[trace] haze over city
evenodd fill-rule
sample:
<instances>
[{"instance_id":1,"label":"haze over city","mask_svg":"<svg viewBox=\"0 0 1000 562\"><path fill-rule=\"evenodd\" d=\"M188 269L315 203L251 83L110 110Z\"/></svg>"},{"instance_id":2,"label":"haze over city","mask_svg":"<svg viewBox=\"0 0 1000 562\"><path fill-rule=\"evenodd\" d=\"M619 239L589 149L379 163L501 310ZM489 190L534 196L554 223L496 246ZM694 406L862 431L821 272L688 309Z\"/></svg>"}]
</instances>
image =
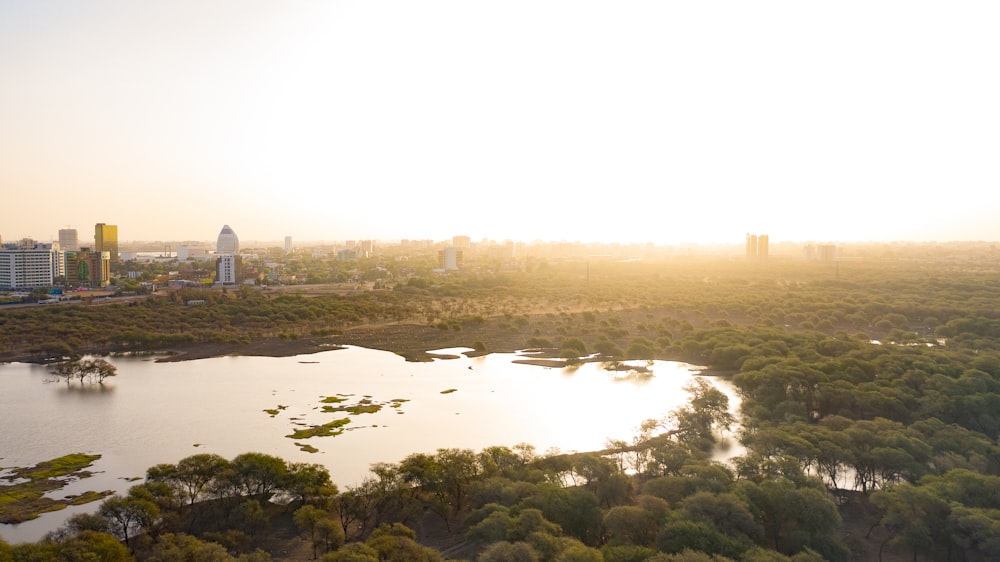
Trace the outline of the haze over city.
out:
<instances>
[{"instance_id":1,"label":"haze over city","mask_svg":"<svg viewBox=\"0 0 1000 562\"><path fill-rule=\"evenodd\" d=\"M1000 75L995 72L1000 45L1000 6L994 2L918 3L897 1L664 3L546 2L176 2L152 4L111 1L14 0L0 3L0 178L0 237L49 240L68 225L86 234L97 221L119 225L121 240L213 240L222 224L231 224L244 240L439 239L461 233L480 238L679 243L741 243L746 232L768 232L773 240L999 240Z\"/></svg>"}]
</instances>

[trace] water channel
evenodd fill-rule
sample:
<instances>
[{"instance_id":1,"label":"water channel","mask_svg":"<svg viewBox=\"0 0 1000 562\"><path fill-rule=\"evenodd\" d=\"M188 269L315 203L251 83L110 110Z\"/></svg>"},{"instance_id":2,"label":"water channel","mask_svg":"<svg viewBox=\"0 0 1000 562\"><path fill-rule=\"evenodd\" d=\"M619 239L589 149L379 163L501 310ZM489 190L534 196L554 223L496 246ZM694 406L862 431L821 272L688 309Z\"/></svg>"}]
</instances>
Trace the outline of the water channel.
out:
<instances>
[{"instance_id":1,"label":"water channel","mask_svg":"<svg viewBox=\"0 0 1000 562\"><path fill-rule=\"evenodd\" d=\"M450 358L424 363L408 362L393 353L354 347L295 357L224 357L183 362L156 362L154 357L113 357L119 374L102 385L59 382L44 366L20 363L0 364L0 467L27 466L69 453L83 452L103 455L91 468L96 474L55 492L54 498L96 489L124 492L150 465L175 462L194 453L215 453L229 459L243 452L259 451L293 461L326 465L339 488L359 484L375 462L397 462L413 452L433 453L440 448L468 448L477 451L492 445L532 444L539 453L600 450L609 439L631 440L643 420L662 418L689 398L682 387L699 375L697 366L660 360L649 364L649 373L607 370L602 363L592 362L563 369L516 363L526 357L518 354L493 354L472 359L461 354L462 349L438 351ZM98 503L61 510L19 525L0 525L0 537L11 543L34 541L76 512L95 510ZM288 437L295 429L326 423L344 417L352 418L344 434L295 440ZM383 405L380 411L356 415L323 412L328 396L345 400L332 406L355 405L364 400ZM729 396L734 413L739 401L729 381L712 378L713 383ZM318 452L305 452L297 444L312 445Z\"/></svg>"}]
</instances>

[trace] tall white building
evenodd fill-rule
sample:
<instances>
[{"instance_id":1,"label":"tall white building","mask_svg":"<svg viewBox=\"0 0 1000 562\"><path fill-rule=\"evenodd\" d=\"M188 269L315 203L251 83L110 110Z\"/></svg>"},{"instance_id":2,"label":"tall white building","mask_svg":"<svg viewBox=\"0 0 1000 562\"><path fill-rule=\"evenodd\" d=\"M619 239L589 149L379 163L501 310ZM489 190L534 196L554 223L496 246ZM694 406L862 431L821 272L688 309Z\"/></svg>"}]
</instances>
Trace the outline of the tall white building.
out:
<instances>
[{"instance_id":1,"label":"tall white building","mask_svg":"<svg viewBox=\"0 0 1000 562\"><path fill-rule=\"evenodd\" d=\"M60 229L58 233L60 249L64 251L79 251L78 231L75 229L66 228L68 229Z\"/></svg>"},{"instance_id":2,"label":"tall white building","mask_svg":"<svg viewBox=\"0 0 1000 562\"><path fill-rule=\"evenodd\" d=\"M291 252L292 248L292 236L285 236L284 239L284 251L287 252Z\"/></svg>"},{"instance_id":3,"label":"tall white building","mask_svg":"<svg viewBox=\"0 0 1000 562\"><path fill-rule=\"evenodd\" d=\"M217 256L216 263L217 273L216 282L227 285L237 284L240 280L242 267L240 255L230 253Z\"/></svg>"},{"instance_id":4,"label":"tall white building","mask_svg":"<svg viewBox=\"0 0 1000 562\"><path fill-rule=\"evenodd\" d=\"M454 247L449 247L439 250L438 257L439 267L447 271L460 269L463 264L463 251Z\"/></svg>"},{"instance_id":5,"label":"tall white building","mask_svg":"<svg viewBox=\"0 0 1000 562\"><path fill-rule=\"evenodd\" d=\"M50 248L46 249L38 248L34 249L0 249L0 289L27 289L52 286L54 281L53 266L59 252Z\"/></svg>"},{"instance_id":6,"label":"tall white building","mask_svg":"<svg viewBox=\"0 0 1000 562\"><path fill-rule=\"evenodd\" d=\"M237 236L233 229L228 225L224 225L218 236L216 252L219 254L234 254L239 252L239 241Z\"/></svg>"}]
</instances>

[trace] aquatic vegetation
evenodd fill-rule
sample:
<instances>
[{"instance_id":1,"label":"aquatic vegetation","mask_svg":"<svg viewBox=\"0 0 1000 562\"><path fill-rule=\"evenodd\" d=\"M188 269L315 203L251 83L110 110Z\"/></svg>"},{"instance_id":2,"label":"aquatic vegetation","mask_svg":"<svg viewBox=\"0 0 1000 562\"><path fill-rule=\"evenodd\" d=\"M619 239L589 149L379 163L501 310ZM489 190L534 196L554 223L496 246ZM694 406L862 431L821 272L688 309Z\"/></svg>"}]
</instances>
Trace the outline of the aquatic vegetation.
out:
<instances>
[{"instance_id":1,"label":"aquatic vegetation","mask_svg":"<svg viewBox=\"0 0 1000 562\"><path fill-rule=\"evenodd\" d=\"M265 409L261 411L269 414L272 418L276 416L279 412L284 410L289 407L286 405L279 405L275 408L271 409Z\"/></svg>"},{"instance_id":2,"label":"aquatic vegetation","mask_svg":"<svg viewBox=\"0 0 1000 562\"><path fill-rule=\"evenodd\" d=\"M453 389L447 389L440 392L442 394L448 394L452 393L457 392L457 389L451 388Z\"/></svg>"},{"instance_id":3,"label":"aquatic vegetation","mask_svg":"<svg viewBox=\"0 0 1000 562\"><path fill-rule=\"evenodd\" d=\"M48 492L60 489L73 480L89 477L93 474L85 469L102 456L76 453L39 463L32 467L15 468L9 469L9 474L0 477L0 523L17 523L37 518L40 514L63 509L69 505L79 505L100 499L114 493L110 491L98 492L89 491L79 495L57 500L44 496Z\"/></svg>"},{"instance_id":4,"label":"aquatic vegetation","mask_svg":"<svg viewBox=\"0 0 1000 562\"><path fill-rule=\"evenodd\" d=\"M285 436L294 439L308 439L314 437L323 437L340 435L344 430L344 426L351 422L350 418L343 418L320 425L315 425L308 428L300 429L295 429L292 434Z\"/></svg>"},{"instance_id":5,"label":"aquatic vegetation","mask_svg":"<svg viewBox=\"0 0 1000 562\"><path fill-rule=\"evenodd\" d=\"M324 406L322 411L326 413L345 412L355 415L375 413L382 409L382 405L368 403L370 404L359 404L351 406L331 407L333 406Z\"/></svg>"}]
</instances>

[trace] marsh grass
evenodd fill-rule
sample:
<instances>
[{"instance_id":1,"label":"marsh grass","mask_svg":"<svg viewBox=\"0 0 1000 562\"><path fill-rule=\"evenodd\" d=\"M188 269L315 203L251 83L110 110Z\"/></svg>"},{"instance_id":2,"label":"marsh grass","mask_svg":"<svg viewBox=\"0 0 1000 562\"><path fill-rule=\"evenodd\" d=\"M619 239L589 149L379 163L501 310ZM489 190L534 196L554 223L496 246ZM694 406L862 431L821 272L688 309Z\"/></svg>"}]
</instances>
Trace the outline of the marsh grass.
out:
<instances>
[{"instance_id":1,"label":"marsh grass","mask_svg":"<svg viewBox=\"0 0 1000 562\"><path fill-rule=\"evenodd\" d=\"M0 478L0 523L18 523L37 518L40 514L60 510L69 505L80 505L101 499L114 493L110 491L98 492L90 491L63 499L54 499L43 496L48 492L61 489L71 480L89 477L93 474L85 469L101 456L75 453L39 463L31 467L11 468L9 474Z\"/></svg>"},{"instance_id":2,"label":"marsh grass","mask_svg":"<svg viewBox=\"0 0 1000 562\"><path fill-rule=\"evenodd\" d=\"M321 437L334 436L342 434L346 425L350 423L350 418L343 418L323 424L312 426L308 428L300 429L295 429L292 434L285 436L294 439L308 439L314 437Z\"/></svg>"}]
</instances>

